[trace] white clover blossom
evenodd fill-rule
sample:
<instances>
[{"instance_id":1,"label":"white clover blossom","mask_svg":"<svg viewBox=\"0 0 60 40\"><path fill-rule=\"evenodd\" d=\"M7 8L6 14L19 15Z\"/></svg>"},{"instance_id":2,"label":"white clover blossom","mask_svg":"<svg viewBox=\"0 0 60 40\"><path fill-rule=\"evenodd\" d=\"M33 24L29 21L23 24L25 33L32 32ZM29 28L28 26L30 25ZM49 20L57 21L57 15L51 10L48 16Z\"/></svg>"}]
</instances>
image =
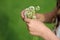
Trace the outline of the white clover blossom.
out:
<instances>
[{"instance_id":1,"label":"white clover blossom","mask_svg":"<svg viewBox=\"0 0 60 40\"><path fill-rule=\"evenodd\" d=\"M25 17L27 17L27 15L29 12L29 8L26 8L24 14Z\"/></svg>"},{"instance_id":2,"label":"white clover blossom","mask_svg":"<svg viewBox=\"0 0 60 40\"><path fill-rule=\"evenodd\" d=\"M34 14L33 19L36 19L36 16Z\"/></svg>"},{"instance_id":3,"label":"white clover blossom","mask_svg":"<svg viewBox=\"0 0 60 40\"><path fill-rule=\"evenodd\" d=\"M39 11L40 9L40 7L38 6L36 6L36 11Z\"/></svg>"},{"instance_id":4,"label":"white clover blossom","mask_svg":"<svg viewBox=\"0 0 60 40\"><path fill-rule=\"evenodd\" d=\"M30 13L27 13L26 17L27 15L27 18L32 18L33 14L32 16L32 12L28 12Z\"/></svg>"},{"instance_id":5,"label":"white clover blossom","mask_svg":"<svg viewBox=\"0 0 60 40\"><path fill-rule=\"evenodd\" d=\"M35 9L35 7L34 6L31 6L30 5L29 10L34 11Z\"/></svg>"},{"instance_id":6,"label":"white clover blossom","mask_svg":"<svg viewBox=\"0 0 60 40\"><path fill-rule=\"evenodd\" d=\"M40 10L40 7L38 6L36 6L36 8L33 6L31 6L25 9L25 14L24 12L25 17L29 18L34 19L36 18L35 13L36 11Z\"/></svg>"}]
</instances>

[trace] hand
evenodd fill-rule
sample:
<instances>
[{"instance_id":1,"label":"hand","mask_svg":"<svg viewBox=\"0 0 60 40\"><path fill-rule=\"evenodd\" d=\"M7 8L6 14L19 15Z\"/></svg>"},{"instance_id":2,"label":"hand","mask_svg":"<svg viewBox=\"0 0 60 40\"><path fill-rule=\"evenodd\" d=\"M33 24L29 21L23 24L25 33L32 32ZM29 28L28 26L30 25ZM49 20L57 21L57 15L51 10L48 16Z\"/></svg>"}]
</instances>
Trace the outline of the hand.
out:
<instances>
[{"instance_id":1,"label":"hand","mask_svg":"<svg viewBox=\"0 0 60 40\"><path fill-rule=\"evenodd\" d=\"M35 19L34 20L30 19L28 19L26 18L25 20L27 23L30 33L30 34L38 36L43 36L48 33L45 32L47 31L47 27L41 22Z\"/></svg>"},{"instance_id":2,"label":"hand","mask_svg":"<svg viewBox=\"0 0 60 40\"><path fill-rule=\"evenodd\" d=\"M36 13L36 19L40 21L45 22L45 14L42 14ZM24 9L21 13L21 16L24 21L25 16L24 15L25 10Z\"/></svg>"},{"instance_id":3,"label":"hand","mask_svg":"<svg viewBox=\"0 0 60 40\"><path fill-rule=\"evenodd\" d=\"M43 23L36 19L32 20L32 19L25 18L24 15L25 10L24 9L21 13L22 20L23 18L24 20L27 24L29 28L31 34L35 35L39 35L38 36L42 34L43 31L44 33L44 29L45 25ZM33 34L32 31L35 31L36 34ZM30 28L34 29L35 30L31 30ZM40 15L35 15L38 16Z\"/></svg>"}]
</instances>

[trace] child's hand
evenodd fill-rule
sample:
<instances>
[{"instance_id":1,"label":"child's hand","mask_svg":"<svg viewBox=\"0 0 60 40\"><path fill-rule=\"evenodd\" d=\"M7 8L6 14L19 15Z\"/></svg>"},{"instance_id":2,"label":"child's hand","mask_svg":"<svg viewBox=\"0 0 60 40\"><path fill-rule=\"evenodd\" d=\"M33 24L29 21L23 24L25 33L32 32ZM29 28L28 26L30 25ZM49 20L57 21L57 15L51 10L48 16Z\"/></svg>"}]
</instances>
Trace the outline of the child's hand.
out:
<instances>
[{"instance_id":1,"label":"child's hand","mask_svg":"<svg viewBox=\"0 0 60 40\"><path fill-rule=\"evenodd\" d=\"M25 20L27 23L29 30L30 34L43 37L44 34L45 36L47 29L47 27L41 22L37 20L33 19L25 19Z\"/></svg>"},{"instance_id":2,"label":"child's hand","mask_svg":"<svg viewBox=\"0 0 60 40\"><path fill-rule=\"evenodd\" d=\"M31 34L33 35L42 36L43 34L44 33L46 32L43 30L46 30L45 26L46 27L41 21L40 21L36 19L29 19L24 17L24 9L21 13L21 16L27 24L29 28Z\"/></svg>"},{"instance_id":3,"label":"child's hand","mask_svg":"<svg viewBox=\"0 0 60 40\"><path fill-rule=\"evenodd\" d=\"M36 19L43 22L45 21L45 15L44 14L36 13L35 12ZM21 13L21 16L24 21L25 15L24 14L25 10L24 9Z\"/></svg>"}]
</instances>

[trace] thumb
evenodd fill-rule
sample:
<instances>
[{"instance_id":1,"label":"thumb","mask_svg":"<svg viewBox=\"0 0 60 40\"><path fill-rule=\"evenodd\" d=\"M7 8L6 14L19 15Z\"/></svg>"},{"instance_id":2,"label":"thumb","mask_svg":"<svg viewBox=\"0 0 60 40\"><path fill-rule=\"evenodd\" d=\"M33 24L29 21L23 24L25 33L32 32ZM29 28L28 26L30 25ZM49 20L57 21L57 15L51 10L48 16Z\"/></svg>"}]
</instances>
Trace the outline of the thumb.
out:
<instances>
[{"instance_id":1,"label":"thumb","mask_svg":"<svg viewBox=\"0 0 60 40\"><path fill-rule=\"evenodd\" d=\"M24 20L24 14L25 10L24 9L21 13L21 16Z\"/></svg>"}]
</instances>

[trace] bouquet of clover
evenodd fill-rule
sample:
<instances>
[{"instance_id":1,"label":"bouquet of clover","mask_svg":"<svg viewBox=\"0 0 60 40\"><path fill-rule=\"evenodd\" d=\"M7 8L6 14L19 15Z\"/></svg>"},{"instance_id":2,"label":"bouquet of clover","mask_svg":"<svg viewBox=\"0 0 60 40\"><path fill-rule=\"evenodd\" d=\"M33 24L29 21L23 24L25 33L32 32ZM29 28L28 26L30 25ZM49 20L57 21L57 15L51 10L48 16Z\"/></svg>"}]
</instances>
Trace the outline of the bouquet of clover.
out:
<instances>
[{"instance_id":1,"label":"bouquet of clover","mask_svg":"<svg viewBox=\"0 0 60 40\"><path fill-rule=\"evenodd\" d=\"M24 12L25 17L32 19L35 19L36 18L35 14L37 13L35 12L40 10L40 7L39 6L33 7L35 6L31 6L25 9L25 14Z\"/></svg>"},{"instance_id":2,"label":"bouquet of clover","mask_svg":"<svg viewBox=\"0 0 60 40\"><path fill-rule=\"evenodd\" d=\"M35 17L36 11L39 11L40 9L40 7L39 6L33 7L35 6L31 6L27 8L26 8L24 13L25 17L32 19L36 19L36 15ZM33 36L33 40L39 40L39 38L35 36Z\"/></svg>"}]
</instances>

